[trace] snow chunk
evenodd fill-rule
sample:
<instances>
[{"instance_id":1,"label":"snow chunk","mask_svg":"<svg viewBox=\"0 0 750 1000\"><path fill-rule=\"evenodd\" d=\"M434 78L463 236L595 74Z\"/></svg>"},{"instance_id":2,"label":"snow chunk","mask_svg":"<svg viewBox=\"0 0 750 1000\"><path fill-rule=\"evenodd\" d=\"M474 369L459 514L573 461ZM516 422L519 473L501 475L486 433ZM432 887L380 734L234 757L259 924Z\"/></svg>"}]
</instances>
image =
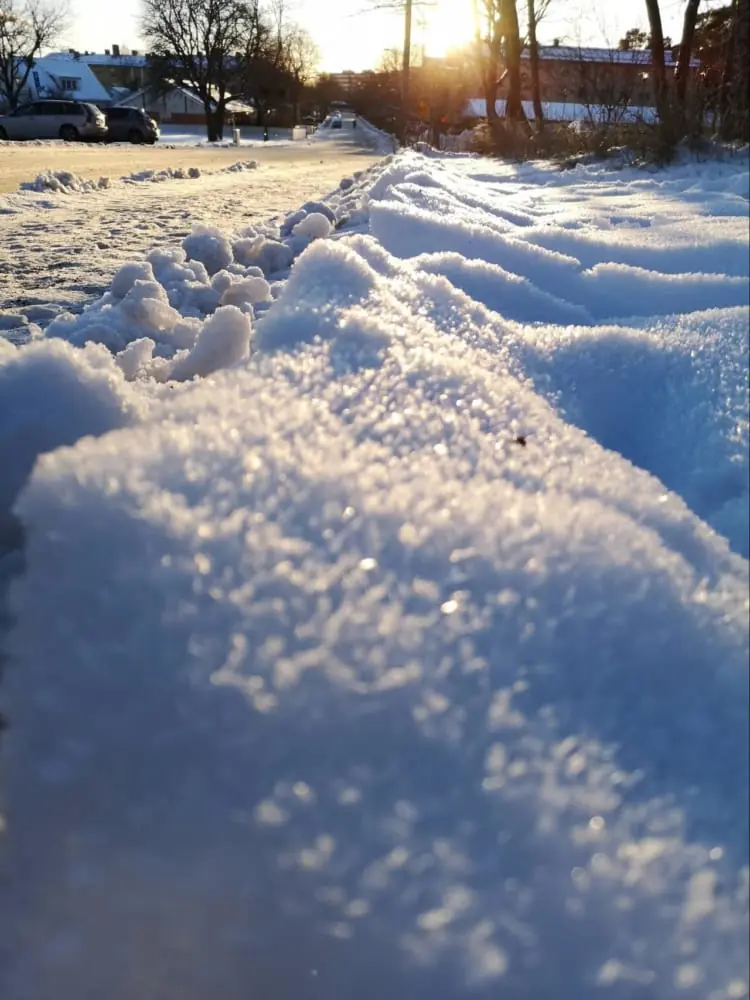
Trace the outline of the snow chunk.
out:
<instances>
[{"instance_id":1,"label":"snow chunk","mask_svg":"<svg viewBox=\"0 0 750 1000\"><path fill-rule=\"evenodd\" d=\"M292 231L294 236L299 236L306 237L312 240L327 237L331 232L333 227L329 219L321 213L311 213L304 218L295 225Z\"/></svg>"},{"instance_id":2,"label":"snow chunk","mask_svg":"<svg viewBox=\"0 0 750 1000\"><path fill-rule=\"evenodd\" d=\"M343 245L327 241L313 243L298 259L280 296L257 325L255 342L258 347L269 349L290 346L301 341L308 342L319 336L332 336L339 325L338 315L341 308L365 304L376 287L377 276L360 257Z\"/></svg>"},{"instance_id":3,"label":"snow chunk","mask_svg":"<svg viewBox=\"0 0 750 1000\"><path fill-rule=\"evenodd\" d=\"M246 161L239 161L225 168L224 171L232 173L256 170L259 165L257 161L253 160L248 160Z\"/></svg>"},{"instance_id":4,"label":"snow chunk","mask_svg":"<svg viewBox=\"0 0 750 1000\"><path fill-rule=\"evenodd\" d=\"M70 445L85 435L101 435L112 429L134 423L144 408L128 390L109 353L101 347L91 346L84 350L76 349L58 339L33 342L23 348L0 355L0 521L8 517L11 506L39 455L64 445Z\"/></svg>"},{"instance_id":5,"label":"snow chunk","mask_svg":"<svg viewBox=\"0 0 750 1000\"><path fill-rule=\"evenodd\" d=\"M189 354L176 360L170 376L177 381L184 381L199 376L205 376L219 369L229 367L246 357L251 333L251 323L249 317L233 305L223 305L203 325Z\"/></svg>"},{"instance_id":6,"label":"snow chunk","mask_svg":"<svg viewBox=\"0 0 750 1000\"><path fill-rule=\"evenodd\" d=\"M125 297L137 281L154 281L154 272L151 261L145 262L134 262L125 264L118 270L113 279L110 290L115 297L121 299Z\"/></svg>"},{"instance_id":7,"label":"snow chunk","mask_svg":"<svg viewBox=\"0 0 750 1000\"><path fill-rule=\"evenodd\" d=\"M245 303L254 304L272 301L271 291L268 282L263 277L249 277L229 285L222 294L221 305L233 305L240 306Z\"/></svg>"},{"instance_id":8,"label":"snow chunk","mask_svg":"<svg viewBox=\"0 0 750 1000\"><path fill-rule=\"evenodd\" d=\"M281 242L260 235L252 237L244 238L234 242L233 249L238 261L247 266L258 266L264 275L269 276L285 270L290 266L294 258L294 253L289 247Z\"/></svg>"},{"instance_id":9,"label":"snow chunk","mask_svg":"<svg viewBox=\"0 0 750 1000\"><path fill-rule=\"evenodd\" d=\"M122 181L129 184L150 182L157 183L175 179L179 180L192 179L197 179L201 177L201 170L196 167L190 167L186 169L181 167L175 168L166 168L160 171L150 170L145 170L122 177Z\"/></svg>"},{"instance_id":10,"label":"snow chunk","mask_svg":"<svg viewBox=\"0 0 750 1000\"><path fill-rule=\"evenodd\" d=\"M195 223L190 236L186 237L182 244L187 256L188 260L202 263L210 276L228 266L234 260L231 243L218 228Z\"/></svg>"},{"instance_id":11,"label":"snow chunk","mask_svg":"<svg viewBox=\"0 0 750 1000\"><path fill-rule=\"evenodd\" d=\"M68 171L45 171L37 176L33 181L21 183L19 190L23 191L44 192L50 192L66 194L77 193L86 193L108 189L111 185L110 178L101 176L98 180L85 179Z\"/></svg>"},{"instance_id":12,"label":"snow chunk","mask_svg":"<svg viewBox=\"0 0 750 1000\"><path fill-rule=\"evenodd\" d=\"M130 343L115 359L126 380L131 381L135 379L140 369L152 359L154 349L156 345L154 341L149 338L141 338Z\"/></svg>"}]
</instances>

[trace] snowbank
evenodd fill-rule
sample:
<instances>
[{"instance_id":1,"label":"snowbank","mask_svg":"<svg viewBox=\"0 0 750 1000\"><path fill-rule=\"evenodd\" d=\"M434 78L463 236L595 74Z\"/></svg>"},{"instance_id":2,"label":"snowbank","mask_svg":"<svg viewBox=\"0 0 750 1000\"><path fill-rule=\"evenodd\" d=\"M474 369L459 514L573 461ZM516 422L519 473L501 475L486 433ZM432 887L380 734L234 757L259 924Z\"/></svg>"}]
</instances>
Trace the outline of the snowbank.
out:
<instances>
[{"instance_id":1,"label":"snowbank","mask_svg":"<svg viewBox=\"0 0 750 1000\"><path fill-rule=\"evenodd\" d=\"M8 864L0 904L0 987L7 1000L295 997L436 998L729 1000L747 995L747 453L747 163L684 166L656 175L581 167L567 173L407 152L346 181L326 198L273 225L232 233L206 228L119 271L109 292L81 316L57 318L40 344L0 348L0 427L31 426L12 490L26 537L23 572L14 585L3 705L14 723L3 743L7 777Z\"/></svg>"},{"instance_id":2,"label":"snowbank","mask_svg":"<svg viewBox=\"0 0 750 1000\"><path fill-rule=\"evenodd\" d=\"M33 181L23 182L19 187L20 191L50 192L66 194L75 193L86 193L109 188L111 184L110 177L101 177L97 180L85 179L67 171L45 171L37 176Z\"/></svg>"},{"instance_id":3,"label":"snowbank","mask_svg":"<svg viewBox=\"0 0 750 1000\"><path fill-rule=\"evenodd\" d=\"M201 170L196 167L192 167L186 168L179 167L177 168L166 168L158 171L152 170L145 170L120 178L125 183L160 182L173 179L197 179L201 177Z\"/></svg>"}]
</instances>

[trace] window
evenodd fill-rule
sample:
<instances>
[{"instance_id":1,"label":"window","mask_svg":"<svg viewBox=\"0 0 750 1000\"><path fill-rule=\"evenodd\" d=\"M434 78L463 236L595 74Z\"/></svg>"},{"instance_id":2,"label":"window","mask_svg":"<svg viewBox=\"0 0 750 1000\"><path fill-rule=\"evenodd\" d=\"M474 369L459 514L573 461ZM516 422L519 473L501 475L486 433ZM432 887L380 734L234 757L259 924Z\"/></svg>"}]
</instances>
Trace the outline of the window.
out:
<instances>
[{"instance_id":1,"label":"window","mask_svg":"<svg viewBox=\"0 0 750 1000\"><path fill-rule=\"evenodd\" d=\"M75 92L79 90L81 81L80 78L65 77L61 77L59 82L60 89L65 92Z\"/></svg>"}]
</instances>

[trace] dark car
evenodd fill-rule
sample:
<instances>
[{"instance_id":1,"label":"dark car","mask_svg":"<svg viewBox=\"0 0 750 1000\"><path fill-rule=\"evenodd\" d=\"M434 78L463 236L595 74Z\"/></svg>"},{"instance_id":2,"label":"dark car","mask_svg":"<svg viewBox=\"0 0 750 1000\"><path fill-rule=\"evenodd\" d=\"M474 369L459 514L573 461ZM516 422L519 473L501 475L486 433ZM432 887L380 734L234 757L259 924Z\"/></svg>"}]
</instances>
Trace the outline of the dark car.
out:
<instances>
[{"instance_id":1,"label":"dark car","mask_svg":"<svg viewBox=\"0 0 750 1000\"><path fill-rule=\"evenodd\" d=\"M108 129L107 140L117 142L146 143L154 144L159 138L160 134L158 125L146 112L138 108L130 107L113 107L106 110Z\"/></svg>"},{"instance_id":2,"label":"dark car","mask_svg":"<svg viewBox=\"0 0 750 1000\"><path fill-rule=\"evenodd\" d=\"M105 117L97 107L85 102L58 100L40 100L22 106L8 115L0 116L0 139L10 140L61 139L68 141L88 139L94 140L103 139L107 134Z\"/></svg>"}]
</instances>

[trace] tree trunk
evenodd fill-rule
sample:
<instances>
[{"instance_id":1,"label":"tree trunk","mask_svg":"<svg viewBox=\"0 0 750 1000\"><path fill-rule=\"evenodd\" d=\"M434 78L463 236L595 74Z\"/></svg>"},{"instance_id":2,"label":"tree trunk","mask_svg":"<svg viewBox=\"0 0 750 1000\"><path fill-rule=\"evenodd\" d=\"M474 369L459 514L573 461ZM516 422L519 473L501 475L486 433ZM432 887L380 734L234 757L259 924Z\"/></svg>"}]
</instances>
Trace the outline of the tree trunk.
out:
<instances>
[{"instance_id":1,"label":"tree trunk","mask_svg":"<svg viewBox=\"0 0 750 1000\"><path fill-rule=\"evenodd\" d=\"M412 17L412 0L406 0L402 70L401 121L400 136L402 143L405 142L409 116L410 94L410 71L411 49Z\"/></svg>"},{"instance_id":2,"label":"tree trunk","mask_svg":"<svg viewBox=\"0 0 750 1000\"><path fill-rule=\"evenodd\" d=\"M209 142L216 141L215 126L213 115L213 109L210 102L204 102L204 111L206 122L206 126L207 138Z\"/></svg>"},{"instance_id":3,"label":"tree trunk","mask_svg":"<svg viewBox=\"0 0 750 1000\"><path fill-rule=\"evenodd\" d=\"M720 129L720 134L723 139L737 139L748 141L750 130L750 114L748 92L748 61L750 57L750 0L734 0L733 5L731 30L722 83Z\"/></svg>"},{"instance_id":4,"label":"tree trunk","mask_svg":"<svg viewBox=\"0 0 750 1000\"><path fill-rule=\"evenodd\" d=\"M684 15L683 28L679 51L678 64L675 75L676 95L678 103L684 112L687 90L687 85L690 72L690 62L700 0L688 0Z\"/></svg>"},{"instance_id":5,"label":"tree trunk","mask_svg":"<svg viewBox=\"0 0 750 1000\"><path fill-rule=\"evenodd\" d=\"M521 55L521 47L519 27L516 4L516 0L501 0L501 16L502 30L505 40L505 53L509 86L506 107L506 118L512 121L525 121L526 119L521 100L521 75L520 71Z\"/></svg>"},{"instance_id":6,"label":"tree trunk","mask_svg":"<svg viewBox=\"0 0 750 1000\"><path fill-rule=\"evenodd\" d=\"M532 95L535 120L538 133L542 134L544 130L544 117L541 98L540 69L539 50L537 34L536 0L527 0L530 62L532 85Z\"/></svg>"},{"instance_id":7,"label":"tree trunk","mask_svg":"<svg viewBox=\"0 0 750 1000\"><path fill-rule=\"evenodd\" d=\"M662 126L666 126L668 122L667 92L665 68L664 38L659 4L659 0L645 0L648 15L651 39L651 64L652 82L655 106Z\"/></svg>"},{"instance_id":8,"label":"tree trunk","mask_svg":"<svg viewBox=\"0 0 750 1000\"><path fill-rule=\"evenodd\" d=\"M224 118L225 110L222 104L216 107L209 105L205 107L208 142L215 142L220 141L223 137Z\"/></svg>"}]
</instances>

